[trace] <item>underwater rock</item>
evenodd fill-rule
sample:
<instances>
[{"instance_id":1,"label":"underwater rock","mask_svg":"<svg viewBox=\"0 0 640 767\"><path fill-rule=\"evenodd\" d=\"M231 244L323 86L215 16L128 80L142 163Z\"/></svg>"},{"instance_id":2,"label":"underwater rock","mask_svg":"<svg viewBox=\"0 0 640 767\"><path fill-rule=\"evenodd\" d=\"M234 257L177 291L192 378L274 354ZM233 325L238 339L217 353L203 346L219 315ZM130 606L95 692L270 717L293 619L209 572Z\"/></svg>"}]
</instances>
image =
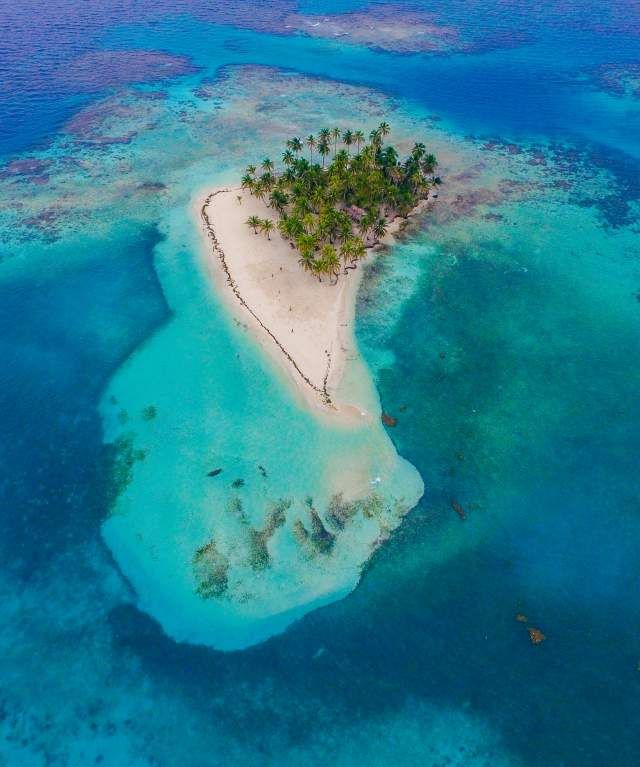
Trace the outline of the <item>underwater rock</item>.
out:
<instances>
[{"instance_id":1,"label":"underwater rock","mask_svg":"<svg viewBox=\"0 0 640 767\"><path fill-rule=\"evenodd\" d=\"M258 465L258 469L260 472L263 478L267 478L267 474L266 470L262 465Z\"/></svg>"},{"instance_id":2,"label":"underwater rock","mask_svg":"<svg viewBox=\"0 0 640 767\"><path fill-rule=\"evenodd\" d=\"M395 427L397 424L397 419L390 415L385 412L382 412L381 419L385 426L391 427Z\"/></svg>"},{"instance_id":3,"label":"underwater rock","mask_svg":"<svg viewBox=\"0 0 640 767\"><path fill-rule=\"evenodd\" d=\"M521 623L527 623L528 619L526 615L519 613L515 616L515 620Z\"/></svg>"},{"instance_id":4,"label":"underwater rock","mask_svg":"<svg viewBox=\"0 0 640 767\"><path fill-rule=\"evenodd\" d=\"M223 596L228 586L228 578L229 562L228 558L219 552L214 541L212 540L197 551L193 558L193 571L197 583L196 592L204 599Z\"/></svg>"},{"instance_id":5,"label":"underwater rock","mask_svg":"<svg viewBox=\"0 0 640 767\"><path fill-rule=\"evenodd\" d=\"M462 506L455 500L451 500L451 506L452 508L460 518L462 520L466 520L466 514Z\"/></svg>"},{"instance_id":6,"label":"underwater rock","mask_svg":"<svg viewBox=\"0 0 640 767\"><path fill-rule=\"evenodd\" d=\"M236 489L243 487L245 483L244 479L240 478L238 478L232 482L232 486L235 490Z\"/></svg>"},{"instance_id":7,"label":"underwater rock","mask_svg":"<svg viewBox=\"0 0 640 767\"><path fill-rule=\"evenodd\" d=\"M540 630L536 628L532 627L528 627L527 629L531 643L536 645L540 644L546 640L545 634Z\"/></svg>"},{"instance_id":8,"label":"underwater rock","mask_svg":"<svg viewBox=\"0 0 640 767\"><path fill-rule=\"evenodd\" d=\"M213 470L209 472L208 472L207 476L209 477L213 477L217 476L222 472L222 468L217 468Z\"/></svg>"}]
</instances>

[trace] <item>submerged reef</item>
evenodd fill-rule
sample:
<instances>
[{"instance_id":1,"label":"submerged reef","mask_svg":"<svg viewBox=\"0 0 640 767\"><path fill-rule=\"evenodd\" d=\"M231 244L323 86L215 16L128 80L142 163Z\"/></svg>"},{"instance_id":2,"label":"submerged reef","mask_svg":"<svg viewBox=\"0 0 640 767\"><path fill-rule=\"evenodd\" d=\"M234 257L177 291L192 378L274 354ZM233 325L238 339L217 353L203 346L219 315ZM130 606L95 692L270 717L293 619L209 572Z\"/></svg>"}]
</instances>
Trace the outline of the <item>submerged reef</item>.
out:
<instances>
[{"instance_id":1,"label":"submerged reef","mask_svg":"<svg viewBox=\"0 0 640 767\"><path fill-rule=\"evenodd\" d=\"M135 465L146 458L147 453L144 449L136 448L134 444L136 434L129 432L121 435L112 443L105 446L107 463L111 466L107 508L112 514L118 496L123 493L133 480L133 473Z\"/></svg>"},{"instance_id":2,"label":"submerged reef","mask_svg":"<svg viewBox=\"0 0 640 767\"><path fill-rule=\"evenodd\" d=\"M199 596L205 599L222 596L227 591L228 581L229 559L219 552L213 539L195 553L193 560L193 570L197 585L196 590Z\"/></svg>"},{"instance_id":3,"label":"submerged reef","mask_svg":"<svg viewBox=\"0 0 640 767\"><path fill-rule=\"evenodd\" d=\"M310 15L297 12L286 15L284 19L285 31L326 39L338 39L343 43L366 46L372 49L402 54L420 53L434 55L448 55L454 53L475 53L519 46L532 38L526 30L516 27L490 31L483 29L481 34L471 26L460 24L459 20L446 20L444 11L437 13L396 3L382 3L359 10L329 15Z\"/></svg>"},{"instance_id":4,"label":"submerged reef","mask_svg":"<svg viewBox=\"0 0 640 767\"><path fill-rule=\"evenodd\" d=\"M158 73L162 72L163 80L198 71L186 57L173 55L165 52L137 50L105 50L85 53L53 70L51 76L57 86L76 92L89 92L100 91L106 88L119 87L135 82L158 81Z\"/></svg>"},{"instance_id":5,"label":"submerged reef","mask_svg":"<svg viewBox=\"0 0 640 767\"><path fill-rule=\"evenodd\" d=\"M286 521L286 514L293 502L288 499L283 499L274 504L272 509L268 512L265 524L262 529L250 529L249 544L250 562L251 566L255 571L269 566L271 560L268 548L268 543L278 528L282 527Z\"/></svg>"},{"instance_id":6,"label":"submerged reef","mask_svg":"<svg viewBox=\"0 0 640 767\"><path fill-rule=\"evenodd\" d=\"M225 545L212 538L195 552L193 559L193 572L196 584L195 592L205 599L218 598L234 599L234 595L242 595L243 600L251 599L253 577L268 570L285 571L291 563L277 556L276 552L286 551L288 555L302 554L304 562L317 556L332 557L348 529L359 517L361 522L375 521L378 532L377 542L387 537L389 529L382 521L382 517L391 514L399 520L408 509L401 504L388 505L381 495L373 493L362 499L347 501L342 493L336 493L330 499L323 514L317 510L311 497L298 504L299 511L295 511L294 499L284 498L268 504L264 524L258 528L250 525L241 501L237 496L231 496L226 505L226 512L246 530L245 535L233 536ZM287 540L295 544L293 550L285 545Z\"/></svg>"},{"instance_id":7,"label":"submerged reef","mask_svg":"<svg viewBox=\"0 0 640 767\"><path fill-rule=\"evenodd\" d=\"M604 63L586 70L578 75L577 80L586 84L594 90L603 92L616 97L630 97L634 99L640 99L640 63L634 62L626 63Z\"/></svg>"}]
</instances>

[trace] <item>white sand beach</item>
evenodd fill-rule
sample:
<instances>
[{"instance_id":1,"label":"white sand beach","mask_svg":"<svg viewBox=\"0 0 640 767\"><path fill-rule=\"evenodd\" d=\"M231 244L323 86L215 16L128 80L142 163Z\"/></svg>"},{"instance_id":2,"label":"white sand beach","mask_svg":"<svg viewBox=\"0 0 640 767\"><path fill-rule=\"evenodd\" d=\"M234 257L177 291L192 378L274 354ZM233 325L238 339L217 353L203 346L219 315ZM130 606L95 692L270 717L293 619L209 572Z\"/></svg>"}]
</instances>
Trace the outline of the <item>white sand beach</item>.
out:
<instances>
[{"instance_id":1,"label":"white sand beach","mask_svg":"<svg viewBox=\"0 0 640 767\"><path fill-rule=\"evenodd\" d=\"M347 422L375 417L362 402L344 400L344 392L339 390L347 359L357 357L354 327L356 295L362 274L362 267L341 273L337 285L331 285L327 277L321 281L300 267L296 250L275 230L268 237L255 233L246 223L249 216L277 219L275 212L264 203L238 188L215 190L197 201L197 213L206 244L206 264L216 288L225 299L235 318L249 328L256 339L295 386L296 390L313 410ZM389 225L389 230L381 244L388 244L404 221L398 218Z\"/></svg>"}]
</instances>

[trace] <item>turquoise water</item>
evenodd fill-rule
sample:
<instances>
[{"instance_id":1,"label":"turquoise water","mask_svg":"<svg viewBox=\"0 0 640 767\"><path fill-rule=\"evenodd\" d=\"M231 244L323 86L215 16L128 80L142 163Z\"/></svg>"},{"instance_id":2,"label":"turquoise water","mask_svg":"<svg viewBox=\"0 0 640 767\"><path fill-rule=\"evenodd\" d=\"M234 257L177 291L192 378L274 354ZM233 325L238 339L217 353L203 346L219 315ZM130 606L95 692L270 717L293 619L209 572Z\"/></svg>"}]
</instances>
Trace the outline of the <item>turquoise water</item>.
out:
<instances>
[{"instance_id":1,"label":"turquoise water","mask_svg":"<svg viewBox=\"0 0 640 767\"><path fill-rule=\"evenodd\" d=\"M635 720L640 699L638 396L640 372L639 101L605 85L593 68L621 72L638 60L640 22L633 4L548 4L501 3L489 10L462 0L435 5L434 9L476 46L450 56L401 55L272 33L287 5L251 12L186 4L125 9L109 4L78 19L62 2L49 17L33 2L0 33L0 102L4 156L0 174L0 311L2 315L2 575L0 763L11 765L411 764L442 765L636 765L640 744ZM353 449L319 427L293 401L273 370L222 310L204 280L189 208L196 190L231 179L257 153L274 153L284 137L336 122L374 124L386 115L398 139L422 133L441 159L445 187L462 199L429 213L389 252L368 266L358 300L357 341L383 408L399 419L396 427L377 433L373 456L393 445L425 481L424 498L369 561L357 589L261 642L289 621L257 630L239 653L213 650L212 632L181 608L183 593L167 606L167 581L176 582L165 546L211 492L192 468L210 464L209 445L222 450L248 509L256 509L263 494L323 492L315 461ZM117 491L110 435L134 432L135 446L149 452L133 466L134 481L116 498L131 500L130 521L147 503L155 513L143 516L154 583L136 576L140 549L127 561L114 535L142 531L112 510ZM161 79L126 58L80 77L70 63L95 50L148 50L178 57L175 76ZM37 31L39 61L65 73L53 82L21 64ZM254 470L265 452L277 467L266 492ZM327 13L355 7L338 3L302 11ZM545 643L531 645L527 625L544 631Z\"/></svg>"}]
</instances>

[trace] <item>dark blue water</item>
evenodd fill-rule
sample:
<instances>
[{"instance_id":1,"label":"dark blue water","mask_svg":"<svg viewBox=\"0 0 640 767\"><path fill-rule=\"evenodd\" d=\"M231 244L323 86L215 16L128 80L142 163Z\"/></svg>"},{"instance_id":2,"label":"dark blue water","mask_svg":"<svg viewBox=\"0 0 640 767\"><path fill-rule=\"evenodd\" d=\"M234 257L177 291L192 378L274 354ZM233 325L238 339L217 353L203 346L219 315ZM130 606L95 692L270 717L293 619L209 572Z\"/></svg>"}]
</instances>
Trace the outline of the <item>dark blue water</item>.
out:
<instances>
[{"instance_id":1,"label":"dark blue water","mask_svg":"<svg viewBox=\"0 0 640 767\"><path fill-rule=\"evenodd\" d=\"M0 151L14 158L51 140L78 108L111 92L112 85L81 91L63 77L55 87L43 73L96 49L160 50L186 58L207 73L233 63L261 64L372 86L425 107L454 132L514 141L573 143L579 156L566 176L579 185L581 163L609 174L605 192L540 210L548 231L505 206L500 238L480 216L451 227L434 225L428 242L410 246L419 263L417 287L391 327L364 307L359 331L364 349L381 346L393 353L393 362L373 368L384 408L399 415L392 439L425 478L426 498L371 563L360 587L347 599L308 616L284 635L245 652L227 655L170 642L151 619L134 609L98 534L109 496L109 451L103 446L96 404L109 376L167 317L166 306L153 269L153 248L160 236L150 229L112 225L79 260L70 240L17 247L9 232L2 233L0 253L23 258L0 261L1 397L3 620L0 695L0 762L10 765L413 764L438 765L636 765L640 749L637 713L640 702L640 502L639 469L640 302L639 189L640 101L597 92L584 73L602 63L624 66L640 61L640 11L635 3L500 3L490 8L461 0L430 5L444 21L463 28L478 50L446 56L396 55L263 31L265 13L234 9L111 3L78 14L66 3L2 8L10 21L0 31ZM302 4L305 13L333 13L360 7L357 3ZM542 645L532 646L517 613L548 636ZM367 280L372 296L385 296L384 267ZM454 499L467 511L463 522L452 509ZM289 7L267 9L278 19Z\"/></svg>"}]
</instances>

